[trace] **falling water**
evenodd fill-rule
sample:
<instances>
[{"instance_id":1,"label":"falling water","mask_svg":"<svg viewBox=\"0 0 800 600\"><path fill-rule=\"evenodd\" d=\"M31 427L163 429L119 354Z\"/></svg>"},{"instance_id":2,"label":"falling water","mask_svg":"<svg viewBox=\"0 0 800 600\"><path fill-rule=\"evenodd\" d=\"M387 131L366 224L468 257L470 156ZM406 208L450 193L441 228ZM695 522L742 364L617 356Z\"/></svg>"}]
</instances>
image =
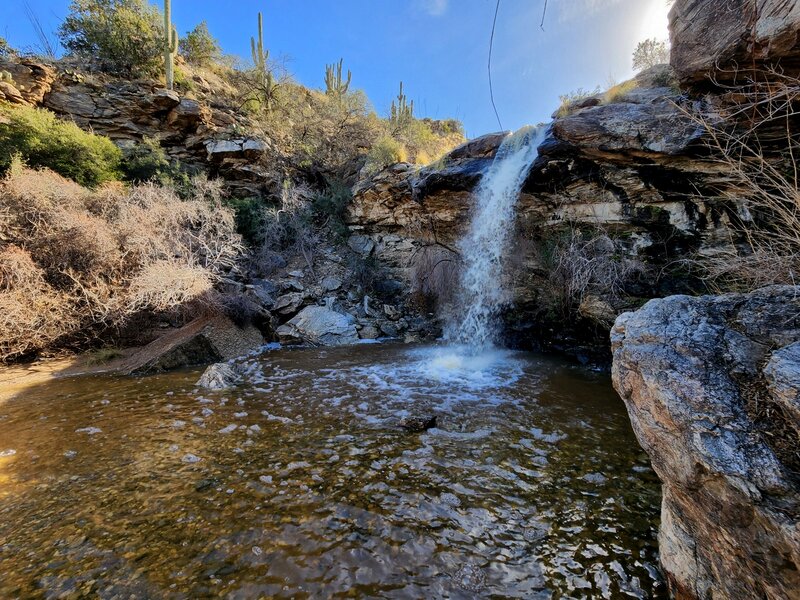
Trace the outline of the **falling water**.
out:
<instances>
[{"instance_id":1,"label":"falling water","mask_svg":"<svg viewBox=\"0 0 800 600\"><path fill-rule=\"evenodd\" d=\"M463 261L463 266L454 317L450 322L445 333L446 340L478 349L490 347L496 342L498 312L508 296L504 284L504 261L513 228L514 210L521 188L532 164L538 155L537 151L547 132L547 126L525 127L508 136L501 145L489 170L483 177L475 193L476 201L469 231L460 241L458 245Z\"/></svg>"}]
</instances>

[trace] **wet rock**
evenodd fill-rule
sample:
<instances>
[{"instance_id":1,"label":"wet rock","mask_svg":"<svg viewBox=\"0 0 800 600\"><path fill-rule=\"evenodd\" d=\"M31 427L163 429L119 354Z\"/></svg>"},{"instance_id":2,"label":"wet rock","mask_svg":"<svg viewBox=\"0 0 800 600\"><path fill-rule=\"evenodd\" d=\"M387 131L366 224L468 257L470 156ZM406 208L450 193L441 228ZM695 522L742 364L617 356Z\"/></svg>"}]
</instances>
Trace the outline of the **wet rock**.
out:
<instances>
[{"instance_id":1,"label":"wet rock","mask_svg":"<svg viewBox=\"0 0 800 600\"><path fill-rule=\"evenodd\" d=\"M352 344L358 342L358 335L353 317L321 306L309 306L304 309L296 316L286 324L278 328L277 333L282 342L289 343L300 341L316 345L329 346L334 346Z\"/></svg>"},{"instance_id":2,"label":"wet rock","mask_svg":"<svg viewBox=\"0 0 800 600\"><path fill-rule=\"evenodd\" d=\"M437 427L437 415L413 415L402 418L398 424L399 427L411 433L420 433Z\"/></svg>"},{"instance_id":3,"label":"wet rock","mask_svg":"<svg viewBox=\"0 0 800 600\"><path fill-rule=\"evenodd\" d=\"M128 374L145 374L166 371L183 367L218 362L243 356L259 349L265 342L261 332L252 325L240 327L224 316L199 318L179 329L166 334L141 349L120 364L119 371Z\"/></svg>"},{"instance_id":4,"label":"wet rock","mask_svg":"<svg viewBox=\"0 0 800 600\"><path fill-rule=\"evenodd\" d=\"M386 320L378 321L378 326L382 334L387 337L391 338L395 338L399 337L400 333L398 326L394 323Z\"/></svg>"},{"instance_id":5,"label":"wet rock","mask_svg":"<svg viewBox=\"0 0 800 600\"><path fill-rule=\"evenodd\" d=\"M238 385L241 381L241 375L235 367L228 363L215 363L206 369L195 385L212 390L221 390L230 388Z\"/></svg>"},{"instance_id":6,"label":"wet rock","mask_svg":"<svg viewBox=\"0 0 800 600\"><path fill-rule=\"evenodd\" d=\"M465 564L452 576L457 585L465 590L472 592L479 592L486 586L486 576L482 569L475 565L471 564Z\"/></svg>"},{"instance_id":7,"label":"wet rock","mask_svg":"<svg viewBox=\"0 0 800 600\"><path fill-rule=\"evenodd\" d=\"M800 586L800 488L792 473L799 470L796 421L792 408L797 397L798 343L800 339L800 287L773 286L750 293L700 297L676 296L650 301L637 312L620 315L612 332L614 385L626 404L638 440L648 454L663 485L662 517L659 537L661 561L674 595L681 598L794 598Z\"/></svg>"}]
</instances>

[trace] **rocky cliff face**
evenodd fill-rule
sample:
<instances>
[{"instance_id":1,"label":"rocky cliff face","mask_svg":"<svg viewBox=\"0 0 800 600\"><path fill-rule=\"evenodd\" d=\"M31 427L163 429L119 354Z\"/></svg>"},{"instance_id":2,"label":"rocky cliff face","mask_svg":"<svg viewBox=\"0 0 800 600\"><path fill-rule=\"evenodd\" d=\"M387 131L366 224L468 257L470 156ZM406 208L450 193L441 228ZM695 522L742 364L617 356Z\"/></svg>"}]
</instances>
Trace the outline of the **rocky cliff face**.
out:
<instances>
[{"instance_id":1,"label":"rocky cliff face","mask_svg":"<svg viewBox=\"0 0 800 600\"><path fill-rule=\"evenodd\" d=\"M791 0L683 0L676 2L670 15L672 46L671 62L682 84L713 89L718 84L742 83L753 74L752 68L763 70L775 67L787 73L800 71L800 5Z\"/></svg>"},{"instance_id":2,"label":"rocky cliff face","mask_svg":"<svg viewBox=\"0 0 800 600\"><path fill-rule=\"evenodd\" d=\"M652 301L636 312L620 316L612 332L614 384L627 406L637 436L663 483L662 521L659 536L661 561L676 598L694 599L800 598L800 456L797 443L800 427L800 287L768 287L751 294L696 297L678 296Z\"/></svg>"},{"instance_id":3,"label":"rocky cliff face","mask_svg":"<svg viewBox=\"0 0 800 600\"><path fill-rule=\"evenodd\" d=\"M9 71L14 83L0 82L0 99L12 103L44 107L82 127L107 136L124 148L140 142L145 136L157 139L170 157L221 178L232 193L244 197L261 195L279 187L274 180L273 172L264 167L273 151L267 142L241 133L248 130L248 122L230 109L163 89L151 81L121 81L69 69L65 64L53 67L34 60L23 59L19 61L0 61L0 71Z\"/></svg>"},{"instance_id":4,"label":"rocky cliff face","mask_svg":"<svg viewBox=\"0 0 800 600\"><path fill-rule=\"evenodd\" d=\"M693 290L695 284L681 261L687 257L724 251L736 240L730 224L747 216L742 210L723 201L719 191L727 184L723 167L705 157L702 129L687 114L693 103L672 89L656 85L653 72L642 75L637 88L609 102L575 108L567 116L556 118L525 183L519 203L509 285L513 290L513 300L506 313L510 341L525 346L536 340L579 353L606 346L607 332L616 315L648 298ZM457 263L456 242L468 223L473 191L505 135L491 134L468 143L444 158L439 165L418 170L408 165L396 165L357 186L349 223L374 241L375 255L395 269L397 275L413 291L420 257L434 248L446 253Z\"/></svg>"}]
</instances>

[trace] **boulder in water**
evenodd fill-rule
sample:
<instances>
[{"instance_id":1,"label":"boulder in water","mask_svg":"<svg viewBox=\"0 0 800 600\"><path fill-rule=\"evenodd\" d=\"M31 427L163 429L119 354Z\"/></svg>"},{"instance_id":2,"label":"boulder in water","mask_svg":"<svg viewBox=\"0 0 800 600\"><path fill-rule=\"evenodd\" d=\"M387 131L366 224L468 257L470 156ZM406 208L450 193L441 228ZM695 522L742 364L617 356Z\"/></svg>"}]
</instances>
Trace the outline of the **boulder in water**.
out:
<instances>
[{"instance_id":1,"label":"boulder in water","mask_svg":"<svg viewBox=\"0 0 800 600\"><path fill-rule=\"evenodd\" d=\"M698 297L674 296L648 302L641 310L618 317L612 333L614 385L625 402L636 435L664 486L659 541L661 562L674 596L681 598L796 598L800 585L800 493L796 473L800 471L797 447L800 413L797 408L800 353L800 286L772 286L746 294Z\"/></svg>"},{"instance_id":2,"label":"boulder in water","mask_svg":"<svg viewBox=\"0 0 800 600\"><path fill-rule=\"evenodd\" d=\"M241 382L241 375L233 366L228 363L216 363L209 366L204 372L195 385L212 390L221 390L233 387Z\"/></svg>"},{"instance_id":3,"label":"boulder in water","mask_svg":"<svg viewBox=\"0 0 800 600\"><path fill-rule=\"evenodd\" d=\"M304 309L296 316L276 331L282 343L295 343L300 341L323 346L335 346L353 344L359 340L353 316L343 314L322 306L309 306Z\"/></svg>"}]
</instances>

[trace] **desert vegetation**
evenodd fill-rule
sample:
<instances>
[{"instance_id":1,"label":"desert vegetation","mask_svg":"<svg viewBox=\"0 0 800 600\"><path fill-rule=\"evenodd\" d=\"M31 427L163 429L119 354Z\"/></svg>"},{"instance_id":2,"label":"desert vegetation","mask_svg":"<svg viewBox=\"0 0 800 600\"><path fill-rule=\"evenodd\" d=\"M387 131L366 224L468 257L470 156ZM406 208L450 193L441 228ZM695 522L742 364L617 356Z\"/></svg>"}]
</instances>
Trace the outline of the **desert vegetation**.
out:
<instances>
[{"instance_id":1,"label":"desert vegetation","mask_svg":"<svg viewBox=\"0 0 800 600\"><path fill-rule=\"evenodd\" d=\"M772 68L765 78L742 75L743 82L737 86L721 85L726 91L714 105L701 105L685 112L706 130L711 155L731 177L731 184L719 191L737 211L732 218L735 227L745 242L734 245L730 251L715 256L698 259L695 263L707 273L713 290L749 290L775 283L796 284L800 273L800 193L796 158L799 151L797 106L800 99L800 80Z\"/></svg>"},{"instance_id":2,"label":"desert vegetation","mask_svg":"<svg viewBox=\"0 0 800 600\"><path fill-rule=\"evenodd\" d=\"M221 204L218 187L210 182L195 179L192 199L180 199L172 189L146 182L129 188L114 182L90 190L48 169L33 169L15 160L0 185L0 220L2 227L0 254L0 360L5 361L58 345L85 344L109 328L123 327L127 320L143 311L166 313L179 310L187 317L206 307L225 304L214 288L216 281L236 268L242 249L240 237L235 233L233 213Z\"/></svg>"}]
</instances>

